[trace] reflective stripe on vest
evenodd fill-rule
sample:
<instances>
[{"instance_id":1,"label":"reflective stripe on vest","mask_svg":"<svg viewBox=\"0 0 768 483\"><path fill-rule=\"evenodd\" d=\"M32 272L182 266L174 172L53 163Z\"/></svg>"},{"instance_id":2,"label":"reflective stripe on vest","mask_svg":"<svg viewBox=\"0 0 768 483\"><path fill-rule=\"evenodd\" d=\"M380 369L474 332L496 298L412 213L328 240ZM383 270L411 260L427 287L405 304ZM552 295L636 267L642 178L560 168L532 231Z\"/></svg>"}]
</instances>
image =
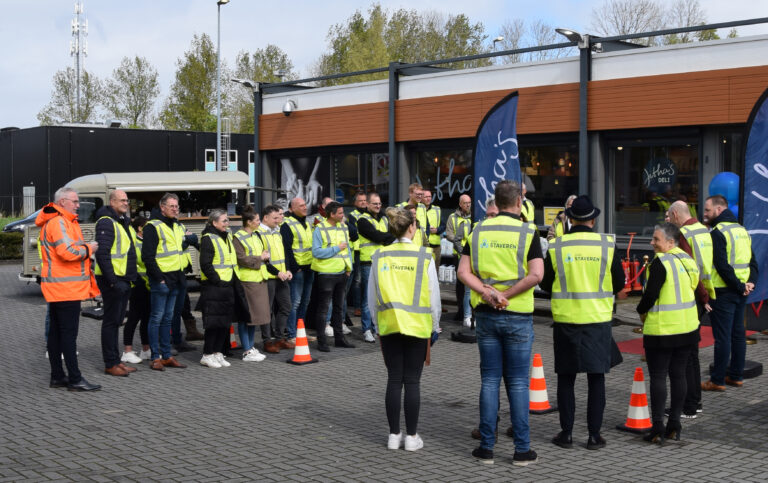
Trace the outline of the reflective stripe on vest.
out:
<instances>
[{"instance_id":1,"label":"reflective stripe on vest","mask_svg":"<svg viewBox=\"0 0 768 483\"><path fill-rule=\"evenodd\" d=\"M454 235L454 239L461 239L462 248L467 243L471 225L471 221L469 217L463 217L454 212L449 216L448 223L453 229ZM453 255L461 255L453 248Z\"/></svg>"},{"instance_id":2,"label":"reflective stripe on vest","mask_svg":"<svg viewBox=\"0 0 768 483\"><path fill-rule=\"evenodd\" d=\"M212 262L212 266L222 281L228 281L232 280L234 274L237 270L237 264L235 251L232 242L232 233L227 233L226 241L216 234L204 233L203 238L208 237L212 242L214 249L214 256ZM201 280L208 280L205 274L201 269Z\"/></svg>"},{"instance_id":3,"label":"reflective stripe on vest","mask_svg":"<svg viewBox=\"0 0 768 483\"><path fill-rule=\"evenodd\" d=\"M348 247L329 258L321 259L317 258L313 258L311 265L312 270L325 274L341 274L351 270ZM315 230L320 230L322 244L320 248L326 248L338 246L342 242L349 244L349 239L348 230L345 224L332 225L326 220L315 227Z\"/></svg>"},{"instance_id":4,"label":"reflective stripe on vest","mask_svg":"<svg viewBox=\"0 0 768 483\"><path fill-rule=\"evenodd\" d=\"M694 292L698 282L698 270L694 260L680 248L676 247L666 253L659 253L655 256L662 262L666 272L665 282L654 305L648 312L643 327L643 333L647 335L671 335L688 333L696 329L699 324Z\"/></svg>"},{"instance_id":5,"label":"reflective stripe on vest","mask_svg":"<svg viewBox=\"0 0 768 483\"><path fill-rule=\"evenodd\" d=\"M382 246L381 244L375 243L359 234L360 260L362 262L371 261L371 257L374 252ZM385 233L388 231L388 219L386 216L382 216L379 221L373 218L368 212L362 214L360 219L366 219L378 231Z\"/></svg>"},{"instance_id":6,"label":"reflective stripe on vest","mask_svg":"<svg viewBox=\"0 0 768 483\"><path fill-rule=\"evenodd\" d=\"M438 206L432 205L426 212L428 226L431 228L439 228L441 221L441 208ZM428 237L429 245L440 245L441 241L441 235L429 233Z\"/></svg>"},{"instance_id":7,"label":"reflective stripe on vest","mask_svg":"<svg viewBox=\"0 0 768 483\"><path fill-rule=\"evenodd\" d=\"M714 299L715 297L714 287L712 283L713 259L713 247L710 231L702 224L697 222L690 225L680 227L681 233L691 247L694 259L699 270L700 281L707 291L710 297Z\"/></svg>"},{"instance_id":8,"label":"reflective stripe on vest","mask_svg":"<svg viewBox=\"0 0 768 483\"><path fill-rule=\"evenodd\" d=\"M350 212L349 216L355 220L355 225L357 228L357 222L362 214L361 212L356 209L351 212ZM360 246L359 248L360 242L359 237L357 240L350 242L350 244L352 248L355 252L359 252L360 248Z\"/></svg>"},{"instance_id":9,"label":"reflective stripe on vest","mask_svg":"<svg viewBox=\"0 0 768 483\"><path fill-rule=\"evenodd\" d=\"M479 222L472 233L470 245L471 259L471 266L474 274L486 284L492 285L501 292L514 285L528 274L527 254L532 242L535 231L534 225L506 216L499 216ZM533 286L527 290L511 298L506 310L522 313L533 313ZM473 290L471 294L471 303L474 308L483 302L480 294Z\"/></svg>"},{"instance_id":10,"label":"reflective stripe on vest","mask_svg":"<svg viewBox=\"0 0 768 483\"><path fill-rule=\"evenodd\" d=\"M380 249L373 254L371 273L376 291L376 305L379 334L384 335L395 333L421 338L429 338L432 330L428 269L432 256L428 249L409 243L395 243Z\"/></svg>"},{"instance_id":11,"label":"reflective stripe on vest","mask_svg":"<svg viewBox=\"0 0 768 483\"><path fill-rule=\"evenodd\" d=\"M131 224L129 226L129 233L134 245L136 254L137 274L144 283L147 289L150 290L150 286L145 264L144 263L141 256L141 252L143 245L143 240L138 238L137 233ZM136 286L139 280L132 282L132 286Z\"/></svg>"},{"instance_id":12,"label":"reflective stripe on vest","mask_svg":"<svg viewBox=\"0 0 768 483\"><path fill-rule=\"evenodd\" d=\"M257 234L248 232L242 228L233 235L240 242L244 249L246 256L260 257L264 249ZM246 282L262 282L264 279L264 272L263 268L255 269L239 266L238 276L241 281Z\"/></svg>"},{"instance_id":13,"label":"reflective stripe on vest","mask_svg":"<svg viewBox=\"0 0 768 483\"><path fill-rule=\"evenodd\" d=\"M115 276L124 276L127 272L127 257L128 251L131 247L131 241L128 234L123 226L111 217L107 216L102 216L97 222L105 219L110 221L113 226L113 241L110 252L110 259ZM94 271L96 275L102 275L102 271L98 261Z\"/></svg>"},{"instance_id":14,"label":"reflective stripe on vest","mask_svg":"<svg viewBox=\"0 0 768 483\"><path fill-rule=\"evenodd\" d=\"M529 199L525 199L521 205L521 215L525 220L525 221L530 223L534 223L535 213L533 204Z\"/></svg>"},{"instance_id":15,"label":"reflective stripe on vest","mask_svg":"<svg viewBox=\"0 0 768 483\"><path fill-rule=\"evenodd\" d=\"M265 249L270 252L270 264L280 272L286 272L284 247L282 241L282 237L278 231L270 232L272 231L261 227L260 225L259 229ZM265 267L264 276L268 279L274 279L278 277L269 273L266 269L266 264Z\"/></svg>"},{"instance_id":16,"label":"reflective stripe on vest","mask_svg":"<svg viewBox=\"0 0 768 483\"><path fill-rule=\"evenodd\" d=\"M734 270L735 275L742 283L746 283L749 278L750 271L749 266L752 254L751 243L751 239L745 228L737 223L729 222L720 222L713 229L718 230L723 234L726 241L726 252L728 259L728 263ZM712 269L712 283L714 288L722 288L727 286L715 268Z\"/></svg>"},{"instance_id":17,"label":"reflective stripe on vest","mask_svg":"<svg viewBox=\"0 0 768 483\"><path fill-rule=\"evenodd\" d=\"M157 248L155 258L159 268L163 272L169 272L182 270L184 266L183 258L182 243L184 233L179 225L175 223L172 230L164 221L155 219L148 222L148 225L152 225L156 230L158 238Z\"/></svg>"},{"instance_id":18,"label":"reflective stripe on vest","mask_svg":"<svg viewBox=\"0 0 768 483\"><path fill-rule=\"evenodd\" d=\"M307 223L305 227L300 221L290 216L285 219L285 222L289 227L293 235L293 239L291 249L298 265L309 265L312 261L312 255L311 251L312 243L312 229Z\"/></svg>"},{"instance_id":19,"label":"reflective stripe on vest","mask_svg":"<svg viewBox=\"0 0 768 483\"><path fill-rule=\"evenodd\" d=\"M551 241L548 252L554 266L556 274L552 289L551 307L554 321L577 324L607 322L612 320L613 305L612 278L609 266L613 259L615 247L614 237L610 235L582 232L578 232L557 237Z\"/></svg>"}]
</instances>

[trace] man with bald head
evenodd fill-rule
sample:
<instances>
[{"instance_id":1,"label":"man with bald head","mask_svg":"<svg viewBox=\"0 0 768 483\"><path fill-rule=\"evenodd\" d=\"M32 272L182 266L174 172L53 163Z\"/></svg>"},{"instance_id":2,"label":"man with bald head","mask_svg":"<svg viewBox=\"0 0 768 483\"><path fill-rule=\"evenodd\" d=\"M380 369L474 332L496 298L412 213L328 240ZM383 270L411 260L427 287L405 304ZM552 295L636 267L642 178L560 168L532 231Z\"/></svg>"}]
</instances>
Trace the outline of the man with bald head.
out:
<instances>
[{"instance_id":1,"label":"man with bald head","mask_svg":"<svg viewBox=\"0 0 768 483\"><path fill-rule=\"evenodd\" d=\"M126 193L120 189L110 193L109 205L101 207L96 214L98 218L95 229L95 240L99 245L95 255L97 265L95 270L96 280L102 294L104 311L101 330L102 353L105 366L105 373L114 376L126 377L137 369L125 365L121 360L121 355L118 349L119 337L119 329L125 316L127 304L129 299L131 284L137 277L136 254L130 231L129 201Z\"/></svg>"},{"instance_id":2,"label":"man with bald head","mask_svg":"<svg viewBox=\"0 0 768 483\"><path fill-rule=\"evenodd\" d=\"M312 228L306 220L307 214L307 205L304 199L297 197L290 201L289 210L280 229L285 253L286 267L294 277L289 281L291 304L291 310L287 322L288 337L293 343L296 336L297 320L300 318L304 320L311 293L314 277L314 273L310 268L312 261Z\"/></svg>"},{"instance_id":3,"label":"man with bald head","mask_svg":"<svg viewBox=\"0 0 768 483\"><path fill-rule=\"evenodd\" d=\"M453 252L455 259L455 267L458 272L459 259L464 246L471 230L471 197L463 193L459 199L459 208L449 216L446 225L446 239L452 243L454 248ZM464 320L464 326L471 326L471 309L467 310L469 303L469 292L465 290L464 284L459 281L457 276L456 285L456 296L458 309L454 320Z\"/></svg>"},{"instance_id":4,"label":"man with bald head","mask_svg":"<svg viewBox=\"0 0 768 483\"><path fill-rule=\"evenodd\" d=\"M666 218L680 229L680 236L678 242L679 247L695 260L700 272L700 280L695 293L700 321L705 311L711 311L710 298L715 296L711 278L713 263L712 239L708 229L696 219L692 217L688 204L683 201L676 201L670 205L666 213ZM686 373L687 392L681 417L687 419L694 419L702 409L701 401L700 366L699 362L698 345L691 350L687 364Z\"/></svg>"}]
</instances>

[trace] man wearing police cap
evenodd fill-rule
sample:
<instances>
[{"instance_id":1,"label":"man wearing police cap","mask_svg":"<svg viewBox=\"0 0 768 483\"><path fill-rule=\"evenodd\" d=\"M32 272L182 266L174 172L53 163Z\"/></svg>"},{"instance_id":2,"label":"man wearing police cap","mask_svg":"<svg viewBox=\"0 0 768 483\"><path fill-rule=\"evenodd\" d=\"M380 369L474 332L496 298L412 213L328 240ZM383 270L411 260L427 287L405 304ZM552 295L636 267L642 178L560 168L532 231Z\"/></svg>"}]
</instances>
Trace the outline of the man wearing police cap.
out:
<instances>
[{"instance_id":1,"label":"man wearing police cap","mask_svg":"<svg viewBox=\"0 0 768 483\"><path fill-rule=\"evenodd\" d=\"M565 213L573 226L568 233L551 241L544 267L544 277L539 287L552 293L551 307L554 321L553 335L557 381L557 399L562 431L551 441L560 447L571 448L575 409L574 390L576 375L583 372L587 373L588 383L587 419L589 435L586 448L595 450L605 446L605 441L600 434L605 404L605 375L611 367L611 325L614 297L624 287L624 273L615 246L614 236L592 232L601 209L594 207L589 197L584 195L576 198Z\"/></svg>"}]
</instances>

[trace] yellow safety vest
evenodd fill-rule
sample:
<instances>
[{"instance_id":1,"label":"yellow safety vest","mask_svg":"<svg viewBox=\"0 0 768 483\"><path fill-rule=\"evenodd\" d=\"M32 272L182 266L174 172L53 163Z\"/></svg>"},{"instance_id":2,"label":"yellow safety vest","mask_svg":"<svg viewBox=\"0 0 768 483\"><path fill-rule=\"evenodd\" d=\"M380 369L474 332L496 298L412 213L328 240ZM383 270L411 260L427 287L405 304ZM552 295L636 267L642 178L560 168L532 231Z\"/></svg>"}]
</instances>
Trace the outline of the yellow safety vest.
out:
<instances>
[{"instance_id":1,"label":"yellow safety vest","mask_svg":"<svg viewBox=\"0 0 768 483\"><path fill-rule=\"evenodd\" d=\"M611 269L615 248L615 241L612 235L583 232L578 232L557 237L550 242L548 253L555 270L555 279L552 287L551 308L554 322L581 324L608 322L612 320L614 296Z\"/></svg>"},{"instance_id":2,"label":"yellow safety vest","mask_svg":"<svg viewBox=\"0 0 768 483\"><path fill-rule=\"evenodd\" d=\"M426 215L428 222L429 227L439 228L441 221L441 208L435 205L431 205L429 209L426 211ZM431 246L435 246L440 245L441 241L441 235L429 233L428 236L428 241Z\"/></svg>"},{"instance_id":3,"label":"yellow safety vest","mask_svg":"<svg viewBox=\"0 0 768 483\"><path fill-rule=\"evenodd\" d=\"M212 242L214 249L214 256L212 261L212 265L221 280L226 282L232 280L234 274L238 274L239 270L237 264L236 253L232 242L233 238L231 233L227 233L226 241L217 234L205 233L202 238L208 237ZM201 281L207 280L205 273L201 270Z\"/></svg>"},{"instance_id":4,"label":"yellow safety vest","mask_svg":"<svg viewBox=\"0 0 768 483\"><path fill-rule=\"evenodd\" d=\"M182 270L186 270L192 263L191 255L189 249L183 251ZM186 230L187 232L186 226L181 223L177 223L180 225L182 234L184 234L181 240L184 240L186 236Z\"/></svg>"},{"instance_id":5,"label":"yellow safety vest","mask_svg":"<svg viewBox=\"0 0 768 483\"><path fill-rule=\"evenodd\" d=\"M286 272L284 247L282 241L282 237L278 231L272 233L261 225L259 228L259 232L261 233L263 244L270 254L270 264L280 272ZM277 279L276 275L273 275L268 272L265 264L264 269L264 275L266 279Z\"/></svg>"},{"instance_id":6,"label":"yellow safety vest","mask_svg":"<svg viewBox=\"0 0 768 483\"><path fill-rule=\"evenodd\" d=\"M382 246L381 244L375 243L359 234L360 257L360 261L363 262L371 261L371 257L374 252ZM364 219L371 223L374 228L380 232L387 233L388 229L388 219L386 216L382 216L379 221L373 218L368 212L362 214L358 220Z\"/></svg>"},{"instance_id":7,"label":"yellow safety vest","mask_svg":"<svg viewBox=\"0 0 768 483\"><path fill-rule=\"evenodd\" d=\"M710 231L702 224L697 222L690 225L680 227L681 233L691 247L694 259L699 270L700 278L701 283L706 289L711 299L715 299L715 293L712 281L713 263L713 247Z\"/></svg>"},{"instance_id":8,"label":"yellow safety vest","mask_svg":"<svg viewBox=\"0 0 768 483\"><path fill-rule=\"evenodd\" d=\"M455 239L462 239L462 247L466 245L471 228L471 220L469 216L465 217L461 216L454 212L449 217L447 223L453 230ZM453 249L453 255L460 256L460 253Z\"/></svg>"},{"instance_id":9,"label":"yellow safety vest","mask_svg":"<svg viewBox=\"0 0 768 483\"><path fill-rule=\"evenodd\" d=\"M362 213L356 209L351 212L349 216L355 220L355 226L357 226L357 222L362 215ZM360 248L360 246L359 248L360 242L359 238L356 240L349 243L354 251L359 252Z\"/></svg>"},{"instance_id":10,"label":"yellow safety vest","mask_svg":"<svg viewBox=\"0 0 768 483\"><path fill-rule=\"evenodd\" d=\"M309 223L301 224L301 222L292 216L288 216L284 221L290 229L293 235L293 239L291 247L294 257L298 265L304 266L312 263L312 255L311 251L312 243L312 228Z\"/></svg>"},{"instance_id":11,"label":"yellow safety vest","mask_svg":"<svg viewBox=\"0 0 768 483\"><path fill-rule=\"evenodd\" d=\"M737 223L731 222L720 222L713 229L722 232L726 241L726 249L728 257L728 264L733 267L736 276L742 283L746 283L749 278L750 271L749 266L751 259L752 252L751 245L751 239L745 228ZM715 268L712 269L712 284L714 288L723 288L727 286Z\"/></svg>"},{"instance_id":12,"label":"yellow safety vest","mask_svg":"<svg viewBox=\"0 0 768 483\"><path fill-rule=\"evenodd\" d=\"M426 226L427 220L427 212L426 207L423 203L419 203L416 207L416 219L420 222L421 226ZM403 202L399 203L395 206L403 208L410 204L408 200Z\"/></svg>"},{"instance_id":13,"label":"yellow safety vest","mask_svg":"<svg viewBox=\"0 0 768 483\"><path fill-rule=\"evenodd\" d=\"M123 226L111 217L107 216L102 216L97 222L107 218L113 225L114 234L113 241L110 252L110 259L115 276L125 276L127 272L127 256L128 252L131 248L131 240L129 235ZM95 275L102 275L102 271L99 263L97 263L94 271Z\"/></svg>"},{"instance_id":14,"label":"yellow safety vest","mask_svg":"<svg viewBox=\"0 0 768 483\"><path fill-rule=\"evenodd\" d=\"M132 225L129 225L129 232L134 244L136 254L137 266L137 273L139 277L143 280L148 291L150 288L149 280L147 274L146 267L143 261L141 256L141 252L143 244L143 240L138 238L137 234L135 230ZM136 281L132 282L132 286L136 286Z\"/></svg>"},{"instance_id":15,"label":"yellow safety vest","mask_svg":"<svg viewBox=\"0 0 768 483\"><path fill-rule=\"evenodd\" d=\"M503 215L479 222L472 233L470 245L471 265L474 274L486 284L491 285L501 292L514 285L528 275L527 255L533 240L536 229L535 225L507 216ZM511 298L506 310L521 313L532 313L534 308L533 287ZM473 307L483 303L481 295L473 290L470 299Z\"/></svg>"},{"instance_id":16,"label":"yellow safety vest","mask_svg":"<svg viewBox=\"0 0 768 483\"><path fill-rule=\"evenodd\" d=\"M376 291L376 308L379 332L382 336L395 333L421 338L429 338L432 331L428 269L433 257L427 248L408 243L399 242L379 249L373 254L371 274Z\"/></svg>"},{"instance_id":17,"label":"yellow safety vest","mask_svg":"<svg viewBox=\"0 0 768 483\"><path fill-rule=\"evenodd\" d=\"M178 223L174 223L173 229L161 220L153 219L146 224L155 227L158 237L158 243L155 257L159 268L162 272L169 272L182 270L184 266L184 253L182 250L182 242L184 238L184 233L183 229Z\"/></svg>"},{"instance_id":18,"label":"yellow safety vest","mask_svg":"<svg viewBox=\"0 0 768 483\"><path fill-rule=\"evenodd\" d=\"M244 249L246 256L260 257L264 249L260 239L258 235L254 233L250 233L243 229L236 231L234 237L240 242ZM238 276L241 281L248 282L262 282L264 279L264 263L260 269L255 269L239 266L239 271Z\"/></svg>"},{"instance_id":19,"label":"yellow safety vest","mask_svg":"<svg viewBox=\"0 0 768 483\"><path fill-rule=\"evenodd\" d=\"M529 199L524 199L521 205L521 217L524 217L527 222L535 224L535 211L533 203Z\"/></svg>"},{"instance_id":20,"label":"yellow safety vest","mask_svg":"<svg viewBox=\"0 0 768 483\"><path fill-rule=\"evenodd\" d=\"M317 258L313 258L311 265L311 269L319 273L328 274L341 274L351 270L352 266L349 254L349 249L345 248L329 258L321 259ZM326 248L336 246L343 242L349 243L348 228L342 223L335 226L325 220L315 227L316 230L320 230L321 242L321 248Z\"/></svg>"},{"instance_id":21,"label":"yellow safety vest","mask_svg":"<svg viewBox=\"0 0 768 483\"><path fill-rule=\"evenodd\" d=\"M668 335L683 334L695 331L699 324L698 313L695 300L695 290L699 279L698 269L694 260L677 246L666 253L657 253L656 257L661 261L666 271L665 282L654 305L648 312L643 327L643 335Z\"/></svg>"},{"instance_id":22,"label":"yellow safety vest","mask_svg":"<svg viewBox=\"0 0 768 483\"><path fill-rule=\"evenodd\" d=\"M560 237L564 235L565 225L565 220L563 220L555 225L555 237Z\"/></svg>"},{"instance_id":23,"label":"yellow safety vest","mask_svg":"<svg viewBox=\"0 0 768 483\"><path fill-rule=\"evenodd\" d=\"M418 226L417 225L417 229L412 240L412 242L418 246L424 246L428 244L424 242L428 240L424 227Z\"/></svg>"}]
</instances>

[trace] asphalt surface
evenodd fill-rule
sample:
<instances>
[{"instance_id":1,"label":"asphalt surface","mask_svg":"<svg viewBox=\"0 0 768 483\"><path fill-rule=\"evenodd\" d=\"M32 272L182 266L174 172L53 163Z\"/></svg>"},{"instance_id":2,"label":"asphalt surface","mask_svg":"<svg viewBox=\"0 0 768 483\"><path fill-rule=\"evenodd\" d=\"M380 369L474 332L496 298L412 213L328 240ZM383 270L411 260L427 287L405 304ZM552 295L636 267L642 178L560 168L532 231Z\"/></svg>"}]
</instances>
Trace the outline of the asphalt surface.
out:
<instances>
[{"instance_id":1,"label":"asphalt surface","mask_svg":"<svg viewBox=\"0 0 768 483\"><path fill-rule=\"evenodd\" d=\"M145 363L127 379L103 375L98 321L82 317L78 344L80 368L87 380L104 385L98 393L76 393L48 388L49 370L43 338L45 303L37 286L17 282L18 264L0 265L0 389L0 481L254 481L718 481L766 481L768 477L768 389L762 376L721 394L703 393L704 412L695 420L683 422L682 440L661 446L644 443L639 436L613 429L625 421L635 367L646 367L638 355L625 355L625 361L607 376L607 404L602 432L609 445L600 451L586 451L586 377L577 378L577 415L573 450L560 449L549 442L559 430L558 413L531 416L531 447L539 453L539 462L524 468L512 466L513 442L502 434L495 448L495 465L482 464L469 455L477 443L469 435L478 418L479 364L477 346L449 341L448 332L459 329L448 311L442 325L444 333L432 351L432 365L422 372L420 431L425 447L416 452L386 450L388 430L384 408L386 373L378 345L363 343L357 318L351 340L359 346L355 349L335 349L320 356L311 342L312 353L321 363L298 367L285 362L292 354L283 352L256 363L246 363L233 356L231 368L212 369L199 365L200 352L183 353L178 358L190 366L183 370L151 371ZM534 316L535 336L534 351L542 354L550 401L556 402L550 321L546 315ZM613 336L618 341L640 336L631 331L637 324L631 300L620 304ZM766 361L768 339L758 335L759 343L748 347L748 359ZM707 367L712 358L712 347L701 351L702 367ZM502 396L502 425L505 429L509 414ZM546 301L537 301L537 314L546 314Z\"/></svg>"}]
</instances>

